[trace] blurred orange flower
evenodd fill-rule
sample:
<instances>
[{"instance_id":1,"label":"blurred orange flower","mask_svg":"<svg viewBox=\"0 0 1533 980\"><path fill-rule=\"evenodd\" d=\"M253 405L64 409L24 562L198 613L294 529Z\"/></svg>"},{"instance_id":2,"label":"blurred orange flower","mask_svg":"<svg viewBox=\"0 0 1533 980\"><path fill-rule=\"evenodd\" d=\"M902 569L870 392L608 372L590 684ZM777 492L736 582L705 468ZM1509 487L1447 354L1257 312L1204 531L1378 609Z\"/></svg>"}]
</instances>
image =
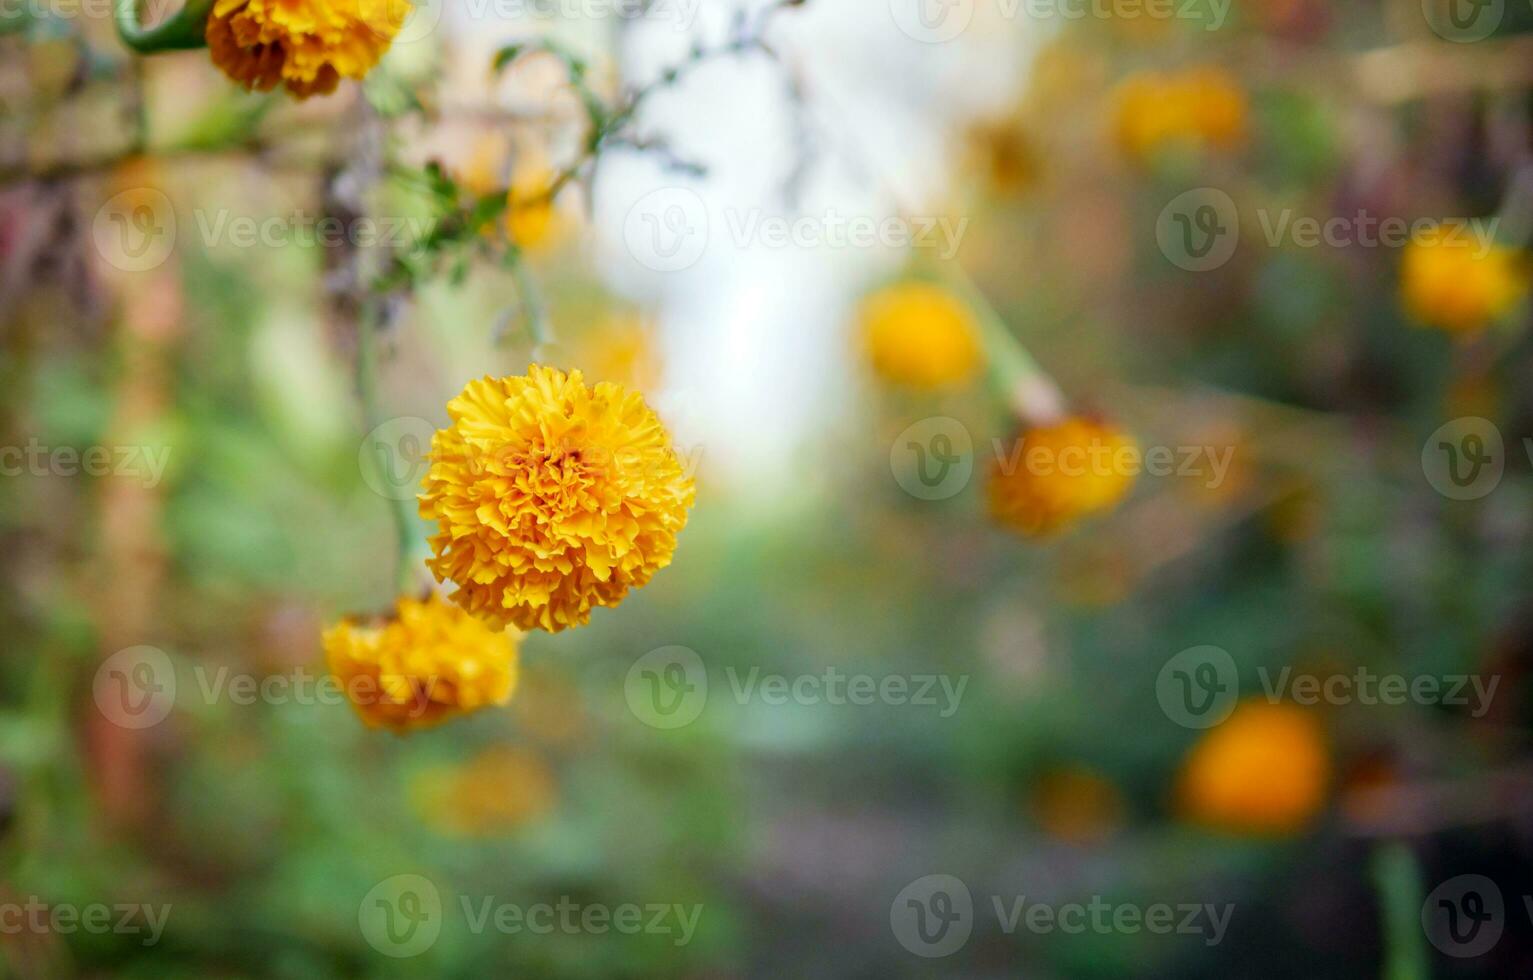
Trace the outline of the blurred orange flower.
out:
<instances>
[{"instance_id":1,"label":"blurred orange flower","mask_svg":"<svg viewBox=\"0 0 1533 980\"><path fill-rule=\"evenodd\" d=\"M508 703L516 684L518 667L516 634L494 631L433 593L423 600L400 596L393 616L379 623L359 623L346 618L324 632L322 640L330 671L340 683L358 714L368 726L389 728L399 732L436 725L452 717L484 707Z\"/></svg>"},{"instance_id":2,"label":"blurred orange flower","mask_svg":"<svg viewBox=\"0 0 1533 980\"><path fill-rule=\"evenodd\" d=\"M1510 312L1527 295L1530 274L1524 257L1519 251L1496 245L1484 246L1441 236L1430 239L1418 239L1407 246L1401 263L1401 299L1409 315L1423 325L1460 335L1474 335Z\"/></svg>"},{"instance_id":3,"label":"blurred orange flower","mask_svg":"<svg viewBox=\"0 0 1533 980\"><path fill-rule=\"evenodd\" d=\"M913 281L886 287L864 299L860 313L863 347L876 375L891 383L927 391L954 386L970 380L983 364L983 355L972 312L961 300L935 284Z\"/></svg>"},{"instance_id":4,"label":"blurred orange flower","mask_svg":"<svg viewBox=\"0 0 1533 980\"><path fill-rule=\"evenodd\" d=\"M1247 95L1235 76L1218 67L1196 67L1173 73L1146 72L1133 75L1121 82L1115 93L1115 126L1117 142L1125 154L1136 163L1147 164L1166 147L1182 143L1197 149L1229 151L1239 147L1245 140L1249 110Z\"/></svg>"},{"instance_id":5,"label":"blurred orange flower","mask_svg":"<svg viewBox=\"0 0 1533 980\"><path fill-rule=\"evenodd\" d=\"M1083 517L1113 508L1133 485L1139 464L1138 446L1130 435L1108 424L1084 417L1072 417L1056 424L1032 428L1022 433L1008 455L996 458L988 485L990 514L1002 525L1028 536L1047 535L1067 528Z\"/></svg>"},{"instance_id":6,"label":"blurred orange flower","mask_svg":"<svg viewBox=\"0 0 1533 980\"><path fill-rule=\"evenodd\" d=\"M426 823L444 834L465 837L487 837L526 825L550 813L558 802L558 787L553 773L541 755L521 747L497 747L485 750L463 765L426 772L412 785L412 802Z\"/></svg>"},{"instance_id":7,"label":"blurred orange flower","mask_svg":"<svg viewBox=\"0 0 1533 980\"><path fill-rule=\"evenodd\" d=\"M1042 828L1055 838L1075 842L1089 842L1106 838L1116 831L1123 821L1124 801L1116 786L1097 772L1083 767L1070 767L1052 771L1044 775L1034 787L1032 805L1035 817Z\"/></svg>"},{"instance_id":8,"label":"blurred orange flower","mask_svg":"<svg viewBox=\"0 0 1533 980\"><path fill-rule=\"evenodd\" d=\"M1181 772L1177 791L1179 808L1190 821L1240 834L1288 834L1302 829L1323 806L1330 772L1329 755L1319 721L1313 713L1289 704L1248 701L1240 704L1228 719L1204 735L1187 756Z\"/></svg>"}]
</instances>

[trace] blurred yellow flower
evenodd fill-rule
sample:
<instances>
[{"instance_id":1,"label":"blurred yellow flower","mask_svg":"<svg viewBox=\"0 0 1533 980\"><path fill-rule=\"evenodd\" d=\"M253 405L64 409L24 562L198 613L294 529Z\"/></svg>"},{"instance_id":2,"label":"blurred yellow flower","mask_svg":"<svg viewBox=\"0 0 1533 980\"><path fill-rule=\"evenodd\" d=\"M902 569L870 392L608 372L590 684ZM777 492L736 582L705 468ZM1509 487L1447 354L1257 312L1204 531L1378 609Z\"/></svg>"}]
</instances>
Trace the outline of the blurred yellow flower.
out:
<instances>
[{"instance_id":1,"label":"blurred yellow flower","mask_svg":"<svg viewBox=\"0 0 1533 980\"><path fill-rule=\"evenodd\" d=\"M1050 836L1073 842L1090 842L1109 837L1122 824L1125 803L1116 786L1095 771L1082 767L1068 767L1046 773L1033 788L1032 809L1039 824Z\"/></svg>"},{"instance_id":2,"label":"blurred yellow flower","mask_svg":"<svg viewBox=\"0 0 1533 980\"><path fill-rule=\"evenodd\" d=\"M319 0L216 0L206 22L206 37L214 64L246 89L268 91L281 82L297 99L333 92L342 78L361 79L375 66L394 39L411 9L410 0L355 0L340 4Z\"/></svg>"},{"instance_id":3,"label":"blurred yellow flower","mask_svg":"<svg viewBox=\"0 0 1533 980\"><path fill-rule=\"evenodd\" d=\"M463 765L426 772L412 784L412 802L426 823L444 834L463 837L488 837L529 824L552 811L558 800L556 778L543 758L533 751L518 747L498 747L485 750Z\"/></svg>"},{"instance_id":4,"label":"blurred yellow flower","mask_svg":"<svg viewBox=\"0 0 1533 980\"><path fill-rule=\"evenodd\" d=\"M436 433L420 502L420 516L437 524L428 565L439 580L456 584L452 599L491 625L558 631L588 622L592 607L615 605L669 563L696 491L674 448L668 432L640 395L608 381L587 387L581 375L531 364L527 376L474 380L448 406L451 426Z\"/></svg>"},{"instance_id":5,"label":"blurred yellow flower","mask_svg":"<svg viewBox=\"0 0 1533 980\"><path fill-rule=\"evenodd\" d=\"M658 386L663 371L656 347L653 327L644 317L633 313L615 313L602 320L580 337L577 343L578 360L594 379L613 382L642 391L652 391Z\"/></svg>"},{"instance_id":6,"label":"blurred yellow flower","mask_svg":"<svg viewBox=\"0 0 1533 980\"><path fill-rule=\"evenodd\" d=\"M1132 486L1141 464L1138 446L1131 436L1103 422L1076 415L1055 424L1027 429L1006 455L996 458L987 488L991 515L1002 525L1029 536L1047 535L1067 528L1083 517L1113 508Z\"/></svg>"},{"instance_id":7,"label":"blurred yellow flower","mask_svg":"<svg viewBox=\"0 0 1533 980\"><path fill-rule=\"evenodd\" d=\"M483 197L500 190L504 185L504 168L508 151L506 138L500 133L487 133L479 137L475 142L466 161L457 172L457 180L463 188L476 197Z\"/></svg>"},{"instance_id":8,"label":"blurred yellow flower","mask_svg":"<svg viewBox=\"0 0 1533 980\"><path fill-rule=\"evenodd\" d=\"M1178 783L1178 806L1184 815L1195 822L1231 832L1250 834L1287 834L1303 828L1323 805L1330 772L1329 756L1320 723L1313 713L1289 704L1248 701L1238 705L1230 717L1204 735L1185 759Z\"/></svg>"},{"instance_id":9,"label":"blurred yellow flower","mask_svg":"<svg viewBox=\"0 0 1533 980\"><path fill-rule=\"evenodd\" d=\"M557 175L543 163L518 165L514 170L507 198L505 217L505 231L512 243L523 249L537 251L555 244L563 227L551 192Z\"/></svg>"},{"instance_id":10,"label":"blurred yellow flower","mask_svg":"<svg viewBox=\"0 0 1533 980\"><path fill-rule=\"evenodd\" d=\"M1249 109L1247 95L1236 78L1218 67L1195 67L1172 73L1148 72L1134 74L1120 83L1115 93L1115 126L1118 145L1131 160L1141 164L1149 163L1159 151L1173 144L1183 144L1199 149L1230 151L1245 141Z\"/></svg>"},{"instance_id":11,"label":"blurred yellow flower","mask_svg":"<svg viewBox=\"0 0 1533 980\"><path fill-rule=\"evenodd\" d=\"M1401 297L1408 314L1423 325L1462 335L1473 335L1509 313L1528 294L1529 272L1524 256L1514 249L1493 245L1488 246L1441 237L1415 240L1405 249L1401 270Z\"/></svg>"},{"instance_id":12,"label":"blurred yellow flower","mask_svg":"<svg viewBox=\"0 0 1533 980\"><path fill-rule=\"evenodd\" d=\"M393 616L382 622L360 623L346 618L324 632L322 640L329 668L366 724L400 732L434 725L485 706L506 704L516 686L518 667L516 634L495 631L434 594L423 600L400 596Z\"/></svg>"},{"instance_id":13,"label":"blurred yellow flower","mask_svg":"<svg viewBox=\"0 0 1533 980\"><path fill-rule=\"evenodd\" d=\"M883 288L865 299L860 314L864 350L875 372L887 382L923 390L932 390L953 386L969 380L982 366L983 356L972 312L961 300L935 284L921 282L906 282Z\"/></svg>"}]
</instances>

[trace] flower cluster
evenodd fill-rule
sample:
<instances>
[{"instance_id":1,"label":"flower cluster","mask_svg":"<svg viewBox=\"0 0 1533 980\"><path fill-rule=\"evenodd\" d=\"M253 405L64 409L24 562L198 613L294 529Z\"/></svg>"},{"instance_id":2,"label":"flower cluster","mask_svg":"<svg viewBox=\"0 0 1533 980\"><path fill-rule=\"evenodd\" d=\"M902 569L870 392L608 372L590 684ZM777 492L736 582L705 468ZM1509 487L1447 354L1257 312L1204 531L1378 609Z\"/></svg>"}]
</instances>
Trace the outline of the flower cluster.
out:
<instances>
[{"instance_id":1,"label":"flower cluster","mask_svg":"<svg viewBox=\"0 0 1533 980\"><path fill-rule=\"evenodd\" d=\"M1461 336L1473 336L1505 316L1528 295L1530 269L1520 252L1499 245L1483 249L1472 243L1447 240L1417 241L1408 247L1402 259L1401 280L1402 300L1407 312L1421 324Z\"/></svg>"}]
</instances>

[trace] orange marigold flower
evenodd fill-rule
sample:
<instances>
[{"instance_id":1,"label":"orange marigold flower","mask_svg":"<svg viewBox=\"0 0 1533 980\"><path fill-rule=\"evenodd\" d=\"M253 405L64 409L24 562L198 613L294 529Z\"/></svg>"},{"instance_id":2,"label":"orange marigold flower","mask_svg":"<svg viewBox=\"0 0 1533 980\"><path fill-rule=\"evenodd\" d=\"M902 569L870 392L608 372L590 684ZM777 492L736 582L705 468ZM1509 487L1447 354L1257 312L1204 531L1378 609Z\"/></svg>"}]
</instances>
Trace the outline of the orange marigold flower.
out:
<instances>
[{"instance_id":1,"label":"orange marigold flower","mask_svg":"<svg viewBox=\"0 0 1533 980\"><path fill-rule=\"evenodd\" d=\"M867 356L877 375L890 382L922 390L932 390L953 386L969 380L983 364L982 352L972 312L961 300L939 286L924 282L906 282L887 287L864 299L861 312L862 337Z\"/></svg>"},{"instance_id":2,"label":"orange marigold flower","mask_svg":"<svg viewBox=\"0 0 1533 980\"><path fill-rule=\"evenodd\" d=\"M557 631L587 622L593 607L615 605L669 563L696 491L662 424L640 395L608 381L588 387L579 373L532 365L526 376L474 380L448 406L451 426L436 433L420 503L421 516L437 524L428 564L439 581L451 581L457 587L451 597L465 609L494 626Z\"/></svg>"},{"instance_id":3,"label":"orange marigold flower","mask_svg":"<svg viewBox=\"0 0 1533 980\"><path fill-rule=\"evenodd\" d=\"M338 4L327 0L216 0L208 17L205 34L214 64L247 90L269 91L281 82L295 98L334 92L341 78L361 79L376 65L400 29L411 8L410 0L347 0Z\"/></svg>"},{"instance_id":4,"label":"orange marigold flower","mask_svg":"<svg viewBox=\"0 0 1533 980\"><path fill-rule=\"evenodd\" d=\"M1028 536L1045 535L1064 529L1083 517L1112 508L1132 487L1140 464L1138 445L1129 435L1104 423L1083 417L1072 417L1053 425L1031 428L1022 434L1008 455L996 459L988 485L989 510L999 523Z\"/></svg>"},{"instance_id":5,"label":"orange marigold flower","mask_svg":"<svg viewBox=\"0 0 1533 980\"><path fill-rule=\"evenodd\" d=\"M1502 246L1483 246L1441 237L1415 240L1406 249L1401 263L1401 299L1408 313L1421 324L1459 335L1474 335L1507 314L1527 295L1530 271L1521 252Z\"/></svg>"},{"instance_id":6,"label":"orange marigold flower","mask_svg":"<svg viewBox=\"0 0 1533 980\"><path fill-rule=\"evenodd\" d=\"M1235 833L1256 834L1286 834L1302 829L1323 805L1330 772L1329 756L1319 721L1313 713L1292 705L1250 701L1239 704L1229 718L1203 736L1186 757L1179 779L1178 802L1183 814L1193 821Z\"/></svg>"},{"instance_id":7,"label":"orange marigold flower","mask_svg":"<svg viewBox=\"0 0 1533 980\"><path fill-rule=\"evenodd\" d=\"M1201 148L1228 151L1238 147L1245 139L1249 109L1247 95L1234 76L1217 67L1196 67L1175 73L1144 72L1131 76L1118 85L1115 96L1116 105L1115 126L1118 144L1128 157L1141 164L1149 162L1163 147L1179 143Z\"/></svg>"},{"instance_id":8,"label":"orange marigold flower","mask_svg":"<svg viewBox=\"0 0 1533 980\"><path fill-rule=\"evenodd\" d=\"M516 686L518 665L516 633L497 632L434 594L423 600L400 596L393 617L369 623L344 619L322 634L329 669L345 690L356 711L369 726L389 728L399 732L436 725L452 717L487 706L506 704Z\"/></svg>"}]
</instances>

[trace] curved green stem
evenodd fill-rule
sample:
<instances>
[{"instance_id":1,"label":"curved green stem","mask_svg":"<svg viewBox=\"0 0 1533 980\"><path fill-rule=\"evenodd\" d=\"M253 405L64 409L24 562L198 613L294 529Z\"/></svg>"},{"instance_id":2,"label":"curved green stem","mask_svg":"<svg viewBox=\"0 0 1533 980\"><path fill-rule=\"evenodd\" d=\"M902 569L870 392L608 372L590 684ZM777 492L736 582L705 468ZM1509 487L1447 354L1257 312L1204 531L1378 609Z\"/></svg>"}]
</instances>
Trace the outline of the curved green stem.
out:
<instances>
[{"instance_id":1,"label":"curved green stem","mask_svg":"<svg viewBox=\"0 0 1533 980\"><path fill-rule=\"evenodd\" d=\"M152 28L144 28L140 21L140 0L115 0L115 23L119 37L126 46L142 54L151 54L163 51L198 49L206 46L205 25L215 0L187 0L182 9Z\"/></svg>"},{"instance_id":2,"label":"curved green stem","mask_svg":"<svg viewBox=\"0 0 1533 980\"><path fill-rule=\"evenodd\" d=\"M364 424L370 432L385 421L378 389L377 339L381 318L380 301L373 296L363 301L357 324L357 382L364 413ZM396 579L398 587L405 593L413 592L418 575L416 563L421 556L418 541L419 523L410 499L390 497L391 513L396 534Z\"/></svg>"},{"instance_id":3,"label":"curved green stem","mask_svg":"<svg viewBox=\"0 0 1533 980\"><path fill-rule=\"evenodd\" d=\"M1025 423L1036 425L1046 424L1056 421L1066 413L1064 394L1017 338L984 294L960 265L954 261L943 264L948 284L974 311L986 353L988 376L1008 405Z\"/></svg>"}]
</instances>

